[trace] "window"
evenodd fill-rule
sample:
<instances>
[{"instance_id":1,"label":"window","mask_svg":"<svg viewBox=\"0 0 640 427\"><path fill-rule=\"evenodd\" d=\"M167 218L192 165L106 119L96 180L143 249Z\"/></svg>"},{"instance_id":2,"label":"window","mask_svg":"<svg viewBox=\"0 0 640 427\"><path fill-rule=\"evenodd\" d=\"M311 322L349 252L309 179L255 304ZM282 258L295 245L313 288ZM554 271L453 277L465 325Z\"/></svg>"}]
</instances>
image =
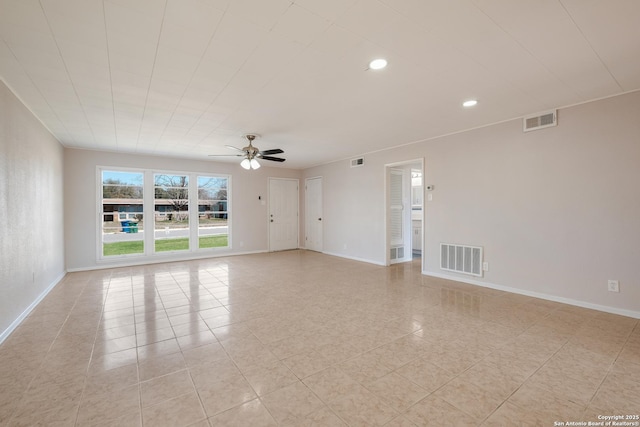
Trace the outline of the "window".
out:
<instances>
[{"instance_id":1,"label":"window","mask_svg":"<svg viewBox=\"0 0 640 427\"><path fill-rule=\"evenodd\" d=\"M100 195L102 208L101 221L101 237L102 255L106 257L119 255L140 254L144 253L143 190L143 182L144 174L139 172L109 171L105 170L101 172L102 190Z\"/></svg>"},{"instance_id":2,"label":"window","mask_svg":"<svg viewBox=\"0 0 640 427\"><path fill-rule=\"evenodd\" d=\"M189 176L182 175L154 174L154 236L156 252L189 250Z\"/></svg>"},{"instance_id":3,"label":"window","mask_svg":"<svg viewBox=\"0 0 640 427\"><path fill-rule=\"evenodd\" d=\"M150 255L161 253L212 250L229 247L230 210L228 196L230 180L229 176L207 175L188 173L113 170L100 169L101 189L98 195L101 215L100 228L100 258L117 256ZM153 219L149 224L146 237L144 218Z\"/></svg>"},{"instance_id":4,"label":"window","mask_svg":"<svg viewBox=\"0 0 640 427\"><path fill-rule=\"evenodd\" d=\"M224 247L228 246L228 220L229 218L227 196L228 186L228 178L224 177L204 176L198 176L198 223L199 221L198 234L199 248Z\"/></svg>"}]
</instances>

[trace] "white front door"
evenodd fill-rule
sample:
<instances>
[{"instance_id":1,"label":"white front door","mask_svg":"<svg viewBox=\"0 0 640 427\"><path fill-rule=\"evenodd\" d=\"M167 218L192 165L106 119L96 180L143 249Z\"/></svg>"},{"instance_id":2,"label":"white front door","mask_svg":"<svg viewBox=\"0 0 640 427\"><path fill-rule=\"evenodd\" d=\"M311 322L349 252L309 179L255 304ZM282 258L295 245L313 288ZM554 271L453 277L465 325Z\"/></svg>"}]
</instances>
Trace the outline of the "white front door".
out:
<instances>
[{"instance_id":1,"label":"white front door","mask_svg":"<svg viewBox=\"0 0 640 427\"><path fill-rule=\"evenodd\" d=\"M298 231L299 227L298 218L298 179L285 179L269 178L269 243L270 251L278 251L298 248Z\"/></svg>"},{"instance_id":2,"label":"white front door","mask_svg":"<svg viewBox=\"0 0 640 427\"><path fill-rule=\"evenodd\" d=\"M323 237L322 185L322 177L308 178L305 185L306 192L305 197L305 248L309 250L317 251L321 252L323 243L322 237Z\"/></svg>"}]
</instances>

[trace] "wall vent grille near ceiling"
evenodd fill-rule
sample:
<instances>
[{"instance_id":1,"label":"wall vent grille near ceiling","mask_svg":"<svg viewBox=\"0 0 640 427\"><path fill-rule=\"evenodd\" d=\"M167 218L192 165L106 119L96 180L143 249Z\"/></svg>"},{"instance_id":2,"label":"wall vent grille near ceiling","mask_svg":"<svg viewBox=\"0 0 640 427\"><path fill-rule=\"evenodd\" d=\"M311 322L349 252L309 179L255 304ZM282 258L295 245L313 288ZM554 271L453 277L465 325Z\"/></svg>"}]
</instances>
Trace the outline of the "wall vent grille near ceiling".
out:
<instances>
[{"instance_id":1,"label":"wall vent grille near ceiling","mask_svg":"<svg viewBox=\"0 0 640 427\"><path fill-rule=\"evenodd\" d=\"M359 157L361 158L352 159L350 163L352 168L355 167L359 167L364 165L364 157Z\"/></svg>"},{"instance_id":2,"label":"wall vent grille near ceiling","mask_svg":"<svg viewBox=\"0 0 640 427\"><path fill-rule=\"evenodd\" d=\"M532 116L525 117L523 120L523 131L526 132L537 130L553 126L557 126L557 110L552 110L554 111L550 111Z\"/></svg>"},{"instance_id":3,"label":"wall vent grille near ceiling","mask_svg":"<svg viewBox=\"0 0 640 427\"><path fill-rule=\"evenodd\" d=\"M451 271L459 273L482 277L482 270L483 248L479 247L441 243L440 248L441 259L440 266L441 270Z\"/></svg>"}]
</instances>

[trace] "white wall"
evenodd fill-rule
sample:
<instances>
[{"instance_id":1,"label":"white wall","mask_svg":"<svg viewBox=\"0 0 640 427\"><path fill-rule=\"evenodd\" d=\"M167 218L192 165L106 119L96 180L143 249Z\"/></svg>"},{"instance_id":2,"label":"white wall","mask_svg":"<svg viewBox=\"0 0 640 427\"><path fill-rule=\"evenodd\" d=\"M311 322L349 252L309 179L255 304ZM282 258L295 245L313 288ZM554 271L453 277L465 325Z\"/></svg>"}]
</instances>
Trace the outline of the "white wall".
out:
<instances>
[{"instance_id":1,"label":"white wall","mask_svg":"<svg viewBox=\"0 0 640 427\"><path fill-rule=\"evenodd\" d=\"M257 170L247 171L241 168L238 163L224 163L209 161L201 161L119 153L72 149L66 148L65 153L66 172L64 184L66 213L65 217L66 231L65 235L67 266L69 271L169 260L185 259L202 256L268 251L268 177L291 178L300 178L301 171L264 166ZM213 252L193 252L176 255L143 256L121 260L109 260L100 262L96 259L98 245L96 228L98 224L96 171L98 166L117 168L132 168L165 171L211 173L231 175L231 208L232 234L231 249ZM267 202L263 205L258 197Z\"/></svg>"},{"instance_id":2,"label":"white wall","mask_svg":"<svg viewBox=\"0 0 640 427\"><path fill-rule=\"evenodd\" d=\"M304 176L324 176L324 248L326 252L384 264L384 164L425 157L425 185L434 184L433 201L425 203L425 249L423 253L425 273L466 280L470 277L439 270L439 244L443 242L483 246L490 269L477 283L558 299L640 317L640 272L637 267L640 250L640 91L560 110L558 127L522 133L522 120L517 120L389 150L365 155L365 166L351 169L347 160L308 169ZM618 295L607 291L607 279L619 279L621 291Z\"/></svg>"},{"instance_id":3,"label":"white wall","mask_svg":"<svg viewBox=\"0 0 640 427\"><path fill-rule=\"evenodd\" d=\"M63 191L63 148L58 142L4 84L0 81L0 343L43 295L63 277L65 271L63 218L64 208L62 197Z\"/></svg>"},{"instance_id":4,"label":"white wall","mask_svg":"<svg viewBox=\"0 0 640 427\"><path fill-rule=\"evenodd\" d=\"M313 168L304 171L305 178L322 176L323 180L323 252L340 256L385 265L385 226L384 222L385 208L384 200L385 168L381 163L352 168L347 160ZM305 205L303 199L300 204Z\"/></svg>"}]
</instances>

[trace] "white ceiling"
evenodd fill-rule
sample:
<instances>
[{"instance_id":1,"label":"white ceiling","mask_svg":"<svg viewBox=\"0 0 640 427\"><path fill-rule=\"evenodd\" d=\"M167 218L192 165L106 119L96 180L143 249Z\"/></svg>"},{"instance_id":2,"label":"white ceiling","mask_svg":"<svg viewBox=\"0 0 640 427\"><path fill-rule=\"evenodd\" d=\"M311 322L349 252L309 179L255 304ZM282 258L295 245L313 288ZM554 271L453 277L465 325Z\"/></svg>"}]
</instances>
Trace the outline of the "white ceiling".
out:
<instances>
[{"instance_id":1,"label":"white ceiling","mask_svg":"<svg viewBox=\"0 0 640 427\"><path fill-rule=\"evenodd\" d=\"M231 154L225 145L245 146L240 135L255 131L263 136L255 144L262 149L284 148L285 167L303 168L563 106L640 89L640 0L105 0L0 0L0 77L65 146L92 149L206 159L208 154ZM390 65L381 71L367 70L369 60L384 56ZM474 109L462 109L461 101L476 97L480 102Z\"/></svg>"}]
</instances>

